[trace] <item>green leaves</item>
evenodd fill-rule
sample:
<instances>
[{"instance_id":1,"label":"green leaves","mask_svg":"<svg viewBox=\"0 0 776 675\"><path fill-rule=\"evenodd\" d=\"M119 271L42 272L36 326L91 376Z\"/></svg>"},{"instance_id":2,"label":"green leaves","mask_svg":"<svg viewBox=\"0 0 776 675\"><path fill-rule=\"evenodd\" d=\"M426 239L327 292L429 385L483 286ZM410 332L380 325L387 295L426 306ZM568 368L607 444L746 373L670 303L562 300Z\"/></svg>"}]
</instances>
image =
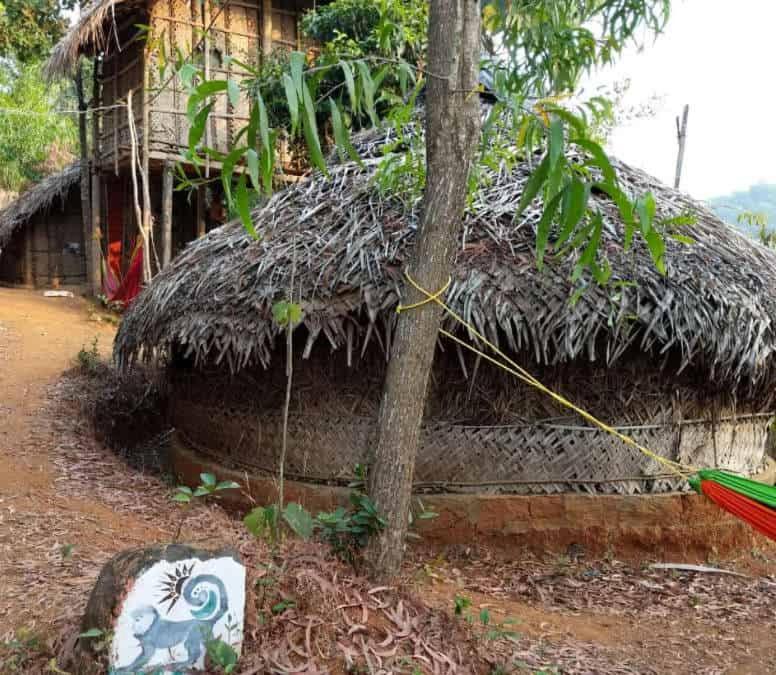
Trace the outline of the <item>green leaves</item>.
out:
<instances>
[{"instance_id":1,"label":"green leaves","mask_svg":"<svg viewBox=\"0 0 776 675\"><path fill-rule=\"evenodd\" d=\"M301 321L303 315L301 306L292 302L284 301L279 301L273 305L272 309L273 319L277 325L281 327L294 326L298 325Z\"/></svg>"},{"instance_id":2,"label":"green leaves","mask_svg":"<svg viewBox=\"0 0 776 675\"><path fill-rule=\"evenodd\" d=\"M189 504L197 498L212 496L219 492L240 488L239 484L233 481L217 481L216 477L211 473L201 473L200 478L201 484L192 490L190 487L181 485L176 488L171 498L175 502L182 504Z\"/></svg>"},{"instance_id":3,"label":"green leaves","mask_svg":"<svg viewBox=\"0 0 776 675\"><path fill-rule=\"evenodd\" d=\"M297 503L292 502L286 505L283 511L283 518L286 523L296 535L305 540L311 539L314 532L314 521L309 512Z\"/></svg>"}]
</instances>

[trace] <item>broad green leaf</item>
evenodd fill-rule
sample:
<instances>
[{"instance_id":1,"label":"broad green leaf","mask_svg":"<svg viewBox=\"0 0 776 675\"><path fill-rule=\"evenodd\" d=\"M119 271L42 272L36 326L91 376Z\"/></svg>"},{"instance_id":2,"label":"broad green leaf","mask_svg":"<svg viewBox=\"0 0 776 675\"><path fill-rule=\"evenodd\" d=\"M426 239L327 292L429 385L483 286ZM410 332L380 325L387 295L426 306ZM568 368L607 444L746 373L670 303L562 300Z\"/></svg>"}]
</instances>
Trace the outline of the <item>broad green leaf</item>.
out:
<instances>
[{"instance_id":1,"label":"broad green leaf","mask_svg":"<svg viewBox=\"0 0 776 675\"><path fill-rule=\"evenodd\" d=\"M250 208L250 199L246 183L247 183L245 173L242 173L238 180L235 202L235 206L244 228L253 239L259 239L252 220Z\"/></svg>"},{"instance_id":2,"label":"broad green leaf","mask_svg":"<svg viewBox=\"0 0 776 675\"><path fill-rule=\"evenodd\" d=\"M211 473L200 473L200 479L203 485L208 486L215 486L217 481L215 476Z\"/></svg>"},{"instance_id":3,"label":"broad green leaf","mask_svg":"<svg viewBox=\"0 0 776 675\"><path fill-rule=\"evenodd\" d=\"M545 155L541 163L529 178L523 190L516 214L514 219L519 219L525 209L534 199L545 182L547 177L550 166L550 160L549 155Z\"/></svg>"},{"instance_id":4,"label":"broad green leaf","mask_svg":"<svg viewBox=\"0 0 776 675\"><path fill-rule=\"evenodd\" d=\"M230 489L239 489L240 485L234 481L222 481L217 484L215 488L218 491Z\"/></svg>"},{"instance_id":5,"label":"broad green leaf","mask_svg":"<svg viewBox=\"0 0 776 675\"><path fill-rule=\"evenodd\" d=\"M194 156L197 151L197 147L200 142L205 131L206 125L214 104L210 103L199 111L196 115L190 127L188 136L189 152Z\"/></svg>"},{"instance_id":6,"label":"broad green leaf","mask_svg":"<svg viewBox=\"0 0 776 675\"><path fill-rule=\"evenodd\" d=\"M176 502L183 503L187 503L191 502L192 496L179 492L178 492L173 495L172 500Z\"/></svg>"},{"instance_id":7,"label":"broad green leaf","mask_svg":"<svg viewBox=\"0 0 776 675\"><path fill-rule=\"evenodd\" d=\"M556 166L563 153L563 126L560 118L554 117L550 123L549 134L549 142L548 149L550 160L550 166L551 170Z\"/></svg>"},{"instance_id":8,"label":"broad green leaf","mask_svg":"<svg viewBox=\"0 0 776 675\"><path fill-rule=\"evenodd\" d=\"M259 192L261 191L262 187L259 168L259 155L253 148L249 148L246 152L246 162L249 174L255 190Z\"/></svg>"},{"instance_id":9,"label":"broad green leaf","mask_svg":"<svg viewBox=\"0 0 776 675\"><path fill-rule=\"evenodd\" d=\"M554 245L557 248L563 245L569 238L578 224L582 219L585 214L587 207L587 202L590 194L588 186L583 183L578 178L573 178L564 191L564 195L560 218L559 217L561 230Z\"/></svg>"},{"instance_id":10,"label":"broad green leaf","mask_svg":"<svg viewBox=\"0 0 776 675\"><path fill-rule=\"evenodd\" d=\"M190 63L186 63L179 69L179 76L183 86L187 89L192 89L194 77L198 75L199 71L198 67Z\"/></svg>"},{"instance_id":11,"label":"broad green leaf","mask_svg":"<svg viewBox=\"0 0 776 675\"><path fill-rule=\"evenodd\" d=\"M600 213L595 213L592 218L593 226L592 234L573 271L571 277L573 283L578 281L583 271L591 266L594 262L599 246L602 231L603 219Z\"/></svg>"},{"instance_id":12,"label":"broad green leaf","mask_svg":"<svg viewBox=\"0 0 776 675\"><path fill-rule=\"evenodd\" d=\"M292 136L296 134L299 124L299 98L296 87L292 79L288 74L284 74L282 80L286 96L288 108L291 120L291 134Z\"/></svg>"},{"instance_id":13,"label":"broad green leaf","mask_svg":"<svg viewBox=\"0 0 776 675\"><path fill-rule=\"evenodd\" d=\"M239 103L240 97L240 88L238 83L232 79L228 79L227 82L227 92L229 101L232 107L237 107Z\"/></svg>"},{"instance_id":14,"label":"broad green leaf","mask_svg":"<svg viewBox=\"0 0 776 675\"><path fill-rule=\"evenodd\" d=\"M617 182L615 171L602 147L598 144L588 139L580 138L574 138L571 142L589 152L592 156L592 163L600 169L604 178L604 182L615 186Z\"/></svg>"},{"instance_id":15,"label":"broad green leaf","mask_svg":"<svg viewBox=\"0 0 776 675\"><path fill-rule=\"evenodd\" d=\"M325 161L321 148L317 127L317 123L314 104L307 84L303 81L302 86L305 117L303 125L304 133L311 160L313 165L324 173L327 173Z\"/></svg>"},{"instance_id":16,"label":"broad green leaf","mask_svg":"<svg viewBox=\"0 0 776 675\"><path fill-rule=\"evenodd\" d=\"M259 136L261 141L262 147L270 147L270 134L268 116L266 106L263 98L259 92L257 98L259 121Z\"/></svg>"},{"instance_id":17,"label":"broad green leaf","mask_svg":"<svg viewBox=\"0 0 776 675\"><path fill-rule=\"evenodd\" d=\"M258 144L259 109L257 103L254 103L251 107L249 121L244 130L246 134L247 144L248 148L256 148ZM236 146L239 142L239 135L235 139L233 143Z\"/></svg>"},{"instance_id":18,"label":"broad green leaf","mask_svg":"<svg viewBox=\"0 0 776 675\"><path fill-rule=\"evenodd\" d=\"M668 236L676 241L686 245L694 245L696 242L696 240L688 236L677 234L669 234Z\"/></svg>"},{"instance_id":19,"label":"broad green leaf","mask_svg":"<svg viewBox=\"0 0 776 675\"><path fill-rule=\"evenodd\" d=\"M334 133L336 145L341 158L344 160L346 155L363 167L363 163L351 141L348 131L344 126L341 113L334 99L329 99L332 118L332 125Z\"/></svg>"},{"instance_id":20,"label":"broad green leaf","mask_svg":"<svg viewBox=\"0 0 776 675\"><path fill-rule=\"evenodd\" d=\"M358 61L357 65L360 76L366 109L366 112L370 119L372 126L378 126L379 122L377 116L375 106L375 85L368 67L364 61Z\"/></svg>"},{"instance_id":21,"label":"broad green leaf","mask_svg":"<svg viewBox=\"0 0 776 675\"><path fill-rule=\"evenodd\" d=\"M536 243L537 266L540 270L543 265L543 261L554 216L563 194L559 193L548 202L541 217L537 226Z\"/></svg>"},{"instance_id":22,"label":"broad green leaf","mask_svg":"<svg viewBox=\"0 0 776 675\"><path fill-rule=\"evenodd\" d=\"M193 497L200 497L209 495L213 490L208 487L204 486L200 486L195 489Z\"/></svg>"},{"instance_id":23,"label":"broad green leaf","mask_svg":"<svg viewBox=\"0 0 776 675\"><path fill-rule=\"evenodd\" d=\"M646 242L652 259L661 275L665 275L666 271L664 255L665 253L665 242L658 232L653 227L644 237Z\"/></svg>"},{"instance_id":24,"label":"broad green leaf","mask_svg":"<svg viewBox=\"0 0 776 675\"><path fill-rule=\"evenodd\" d=\"M290 66L292 81L298 97L301 98L302 94L302 88L304 67L306 63L306 56L303 52L293 51L290 56Z\"/></svg>"},{"instance_id":25,"label":"broad green leaf","mask_svg":"<svg viewBox=\"0 0 776 675\"><path fill-rule=\"evenodd\" d=\"M351 108L354 114L358 115L360 112L360 103L352 69L349 63L341 60L340 65L342 69L350 101Z\"/></svg>"},{"instance_id":26,"label":"broad green leaf","mask_svg":"<svg viewBox=\"0 0 776 675\"><path fill-rule=\"evenodd\" d=\"M86 631L79 634L77 638L93 638L105 636L105 632L103 630L96 628L91 628Z\"/></svg>"},{"instance_id":27,"label":"broad green leaf","mask_svg":"<svg viewBox=\"0 0 776 675\"><path fill-rule=\"evenodd\" d=\"M283 511L283 519L294 532L298 536L304 540L308 540L312 538L314 530L314 520L310 513L297 503L292 502L287 504Z\"/></svg>"},{"instance_id":28,"label":"broad green leaf","mask_svg":"<svg viewBox=\"0 0 776 675\"><path fill-rule=\"evenodd\" d=\"M234 177L234 171L237 164L244 156L247 151L247 147L241 146L233 149L223 160L221 170L221 179L227 201L230 205L232 202L232 184Z\"/></svg>"}]
</instances>

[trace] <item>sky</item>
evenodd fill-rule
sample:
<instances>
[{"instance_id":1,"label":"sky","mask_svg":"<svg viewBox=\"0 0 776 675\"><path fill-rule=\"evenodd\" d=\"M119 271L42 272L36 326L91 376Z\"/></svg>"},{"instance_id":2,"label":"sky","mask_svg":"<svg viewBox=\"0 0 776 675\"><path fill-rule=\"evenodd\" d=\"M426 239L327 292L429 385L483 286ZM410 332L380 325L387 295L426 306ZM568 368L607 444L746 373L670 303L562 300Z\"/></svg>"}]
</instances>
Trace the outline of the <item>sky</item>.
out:
<instances>
[{"instance_id":1,"label":"sky","mask_svg":"<svg viewBox=\"0 0 776 675\"><path fill-rule=\"evenodd\" d=\"M776 0L673 0L671 17L664 33L654 41L650 40L642 51L630 48L614 67L599 72L592 78L595 85L630 78L631 84L625 103L637 105L655 95L663 97L656 116L651 119L634 121L616 129L610 140L608 150L623 161L638 166L667 183L673 184L677 149L675 119L686 102L690 107L682 189L700 199L723 195L762 182L776 184L776 138L773 121L776 111L776 85L774 79L776 20Z\"/></svg>"}]
</instances>

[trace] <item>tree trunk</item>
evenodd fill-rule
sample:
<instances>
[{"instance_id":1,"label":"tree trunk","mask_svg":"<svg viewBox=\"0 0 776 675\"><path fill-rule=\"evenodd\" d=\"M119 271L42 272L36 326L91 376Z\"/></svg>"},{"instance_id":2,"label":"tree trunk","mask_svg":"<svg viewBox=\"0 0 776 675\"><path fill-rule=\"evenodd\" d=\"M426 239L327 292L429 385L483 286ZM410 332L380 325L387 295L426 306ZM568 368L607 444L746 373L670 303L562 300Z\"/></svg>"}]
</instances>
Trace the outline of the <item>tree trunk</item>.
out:
<instances>
[{"instance_id":1,"label":"tree trunk","mask_svg":"<svg viewBox=\"0 0 776 675\"><path fill-rule=\"evenodd\" d=\"M101 70L100 59L94 58L93 63L91 108L95 109L92 113L92 146L91 150L92 166L91 224L89 248L92 265L92 293L96 297L103 292L101 265L102 261L101 202L101 188L102 184L100 166L100 126L101 114L95 110L101 106L102 97L100 84Z\"/></svg>"},{"instance_id":2,"label":"tree trunk","mask_svg":"<svg viewBox=\"0 0 776 675\"><path fill-rule=\"evenodd\" d=\"M87 103L85 98L83 76L83 60L79 60L74 80L79 113L78 118L80 153L80 189L82 224L84 247L84 254L88 287L90 292L94 289L94 272L91 251L93 243L91 209L91 180L87 128L88 121L87 116Z\"/></svg>"},{"instance_id":3,"label":"tree trunk","mask_svg":"<svg viewBox=\"0 0 776 675\"><path fill-rule=\"evenodd\" d=\"M409 273L423 287L434 293L446 283L454 261L466 201L468 178L480 131L480 107L477 89L480 51L480 4L478 0L432 0L430 4L426 122L427 178L423 215L413 256L408 266ZM431 303L399 315L380 409L378 442L370 471L370 495L387 524L382 533L371 541L367 553L373 577L380 579L394 577L400 569L407 530L415 459L441 316L440 307ZM417 290L407 286L403 303L410 304L425 299Z\"/></svg>"}]
</instances>

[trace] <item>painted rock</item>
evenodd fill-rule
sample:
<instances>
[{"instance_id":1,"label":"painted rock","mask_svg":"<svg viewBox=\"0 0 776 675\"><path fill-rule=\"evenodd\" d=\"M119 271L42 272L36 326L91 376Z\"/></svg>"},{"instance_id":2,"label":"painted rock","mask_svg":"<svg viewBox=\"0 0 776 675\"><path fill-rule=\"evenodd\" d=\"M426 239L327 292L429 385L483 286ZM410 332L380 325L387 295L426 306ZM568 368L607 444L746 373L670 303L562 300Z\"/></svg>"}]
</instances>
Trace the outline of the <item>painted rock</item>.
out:
<instances>
[{"instance_id":1,"label":"painted rock","mask_svg":"<svg viewBox=\"0 0 776 675\"><path fill-rule=\"evenodd\" d=\"M235 551L228 549L210 552L182 545L173 544L122 552L109 561L102 570L90 597L82 623L83 632L101 630L102 640L79 640L78 659L83 666L88 659L93 663L101 656L94 651L95 643L102 642L107 650L109 675L162 674L187 673L205 668L205 654L217 652L226 660L238 656L242 647L245 598L245 569Z\"/></svg>"}]
</instances>

